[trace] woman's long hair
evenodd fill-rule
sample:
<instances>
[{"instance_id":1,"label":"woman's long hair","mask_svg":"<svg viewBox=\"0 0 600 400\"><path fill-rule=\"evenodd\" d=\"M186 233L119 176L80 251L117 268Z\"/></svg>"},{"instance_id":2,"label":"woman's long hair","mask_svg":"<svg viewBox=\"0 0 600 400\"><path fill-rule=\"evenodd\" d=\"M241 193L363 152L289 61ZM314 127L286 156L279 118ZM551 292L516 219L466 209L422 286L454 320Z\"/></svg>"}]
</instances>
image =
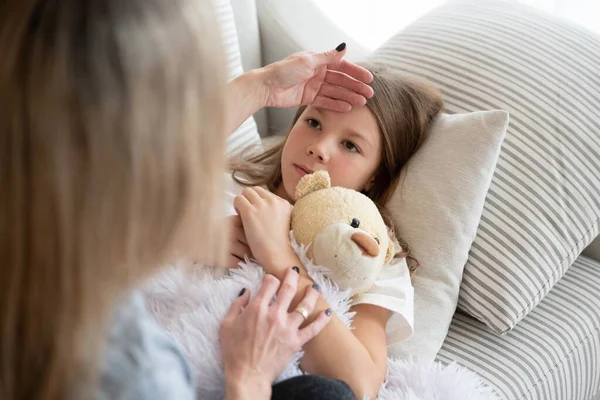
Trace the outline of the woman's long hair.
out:
<instances>
[{"instance_id":1,"label":"woman's long hair","mask_svg":"<svg viewBox=\"0 0 600 400\"><path fill-rule=\"evenodd\" d=\"M7 0L0 9L0 224L0 399L42 399L87 398L97 376L101 348L116 299L177 251L187 251L190 236L202 260L222 256L216 248L225 243L212 216L225 162L224 102L225 68L216 16L210 2L191 0L67 0L58 1Z\"/></svg>"}]
</instances>

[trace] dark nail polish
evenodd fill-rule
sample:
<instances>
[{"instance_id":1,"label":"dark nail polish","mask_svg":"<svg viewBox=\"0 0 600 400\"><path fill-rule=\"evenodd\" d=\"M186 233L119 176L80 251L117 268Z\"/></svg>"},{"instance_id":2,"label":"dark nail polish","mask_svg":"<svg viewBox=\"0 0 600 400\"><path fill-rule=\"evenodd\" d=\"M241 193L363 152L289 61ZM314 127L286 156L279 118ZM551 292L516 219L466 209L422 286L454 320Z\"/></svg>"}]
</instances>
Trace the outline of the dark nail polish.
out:
<instances>
[{"instance_id":1,"label":"dark nail polish","mask_svg":"<svg viewBox=\"0 0 600 400\"><path fill-rule=\"evenodd\" d=\"M336 51L340 52L344 50L346 46L346 44L347 43L343 42L341 44L336 47Z\"/></svg>"},{"instance_id":2,"label":"dark nail polish","mask_svg":"<svg viewBox=\"0 0 600 400\"><path fill-rule=\"evenodd\" d=\"M316 283L313 283L312 287L316 290L320 292L321 290L320 285Z\"/></svg>"},{"instance_id":3,"label":"dark nail polish","mask_svg":"<svg viewBox=\"0 0 600 400\"><path fill-rule=\"evenodd\" d=\"M246 289L247 288L244 288L239 292L238 297L240 297L245 293Z\"/></svg>"},{"instance_id":4,"label":"dark nail polish","mask_svg":"<svg viewBox=\"0 0 600 400\"><path fill-rule=\"evenodd\" d=\"M292 268L296 273L300 274L300 270L297 266L293 266Z\"/></svg>"},{"instance_id":5,"label":"dark nail polish","mask_svg":"<svg viewBox=\"0 0 600 400\"><path fill-rule=\"evenodd\" d=\"M325 312L326 315L329 316L331 315L332 311L329 307Z\"/></svg>"}]
</instances>

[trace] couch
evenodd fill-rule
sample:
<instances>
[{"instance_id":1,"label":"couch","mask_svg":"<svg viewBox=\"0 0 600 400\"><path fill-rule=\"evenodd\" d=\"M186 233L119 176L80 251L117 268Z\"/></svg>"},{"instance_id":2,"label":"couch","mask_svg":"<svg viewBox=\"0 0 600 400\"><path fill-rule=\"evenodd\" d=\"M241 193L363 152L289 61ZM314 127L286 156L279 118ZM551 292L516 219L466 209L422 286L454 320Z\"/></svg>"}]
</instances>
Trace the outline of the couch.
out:
<instances>
[{"instance_id":1,"label":"couch","mask_svg":"<svg viewBox=\"0 0 600 400\"><path fill-rule=\"evenodd\" d=\"M597 289L600 285L600 238L597 238L574 262L559 281L532 311L510 331L503 335L495 333L483 323L462 311L456 311L443 345L435 358L445 364L456 362L475 372L504 399L567 400L591 400L600 392L600 296ZM327 20L311 1L298 2L258 0L231 0L243 69L248 70L282 58L293 52L308 49L318 51L325 50L343 41L349 43L349 59L359 59L368 53ZM293 110L263 110L254 117L261 137L268 137L283 131L289 122ZM308 28L307 18L311 21ZM600 126L597 132L600 138Z\"/></svg>"}]
</instances>

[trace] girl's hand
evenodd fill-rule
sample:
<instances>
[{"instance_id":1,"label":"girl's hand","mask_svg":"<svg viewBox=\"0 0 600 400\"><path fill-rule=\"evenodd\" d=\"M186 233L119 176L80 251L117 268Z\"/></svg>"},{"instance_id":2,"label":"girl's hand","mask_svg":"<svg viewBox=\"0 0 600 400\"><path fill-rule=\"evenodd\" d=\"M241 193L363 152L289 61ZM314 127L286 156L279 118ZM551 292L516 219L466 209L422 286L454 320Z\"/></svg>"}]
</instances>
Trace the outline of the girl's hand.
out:
<instances>
[{"instance_id":1,"label":"girl's hand","mask_svg":"<svg viewBox=\"0 0 600 400\"><path fill-rule=\"evenodd\" d=\"M265 103L267 107L293 107L303 105L310 105L342 112L348 111L354 106L360 106L366 104L366 99L373 96L373 89L365 83L372 82L373 76L369 71L353 63L342 59L346 52L345 43L338 46L341 50L332 50L321 53L306 51L293 54L282 60L269 65L263 68L266 99Z\"/></svg>"},{"instance_id":2,"label":"girl's hand","mask_svg":"<svg viewBox=\"0 0 600 400\"><path fill-rule=\"evenodd\" d=\"M242 219L239 215L235 215L226 218L227 223L230 225L229 240L229 250L226 267L229 268L238 268L238 263L245 260L245 257L253 258L253 255L248 244L242 223Z\"/></svg>"},{"instance_id":3,"label":"girl's hand","mask_svg":"<svg viewBox=\"0 0 600 400\"><path fill-rule=\"evenodd\" d=\"M289 236L292 205L284 199L260 187L252 187L243 189L243 193L234 199L234 207L241 218L246 236L247 243L255 258L263 267L269 273L280 277L281 268L291 267L291 265L278 264L277 260L289 259L289 254L294 254L290 242Z\"/></svg>"},{"instance_id":4,"label":"girl's hand","mask_svg":"<svg viewBox=\"0 0 600 400\"><path fill-rule=\"evenodd\" d=\"M247 392L251 390L254 398L270 398L270 390L273 382L289 362L294 354L307 342L316 336L327 324L330 320L327 312L321 312L315 320L300 330L305 317L298 311L287 312L292 300L296 294L299 274L290 267L281 286L279 280L271 275L265 275L262 285L252 302L248 290L243 290L231 306L220 327L220 341L223 357L223 365L227 391L232 392ZM297 310L303 309L309 314L313 312L319 293L316 289L309 287Z\"/></svg>"}]
</instances>

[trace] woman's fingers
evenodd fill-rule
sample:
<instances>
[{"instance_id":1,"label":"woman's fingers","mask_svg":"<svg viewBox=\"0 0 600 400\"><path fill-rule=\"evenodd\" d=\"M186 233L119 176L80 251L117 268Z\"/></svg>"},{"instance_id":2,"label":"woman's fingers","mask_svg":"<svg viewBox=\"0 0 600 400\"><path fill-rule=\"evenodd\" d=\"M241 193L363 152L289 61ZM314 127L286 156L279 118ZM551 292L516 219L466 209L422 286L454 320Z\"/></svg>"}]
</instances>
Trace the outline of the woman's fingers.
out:
<instances>
[{"instance_id":1,"label":"woman's fingers","mask_svg":"<svg viewBox=\"0 0 600 400\"><path fill-rule=\"evenodd\" d=\"M307 287L304 298L300 302L295 309L289 314L289 318L290 326L294 328L299 328L305 321L305 317L300 311L304 311L308 316L313 312L320 293L313 287Z\"/></svg>"},{"instance_id":2,"label":"woman's fingers","mask_svg":"<svg viewBox=\"0 0 600 400\"><path fill-rule=\"evenodd\" d=\"M372 82L373 78L372 73L365 68L358 65L354 63L344 59L342 59L340 65L334 69L356 79L366 84Z\"/></svg>"},{"instance_id":3,"label":"woman's fingers","mask_svg":"<svg viewBox=\"0 0 600 400\"><path fill-rule=\"evenodd\" d=\"M317 53L316 61L320 64L326 64L330 70L336 70L346 74L364 83L370 83L373 79L372 73L365 68L344 59L345 54L347 51L347 47L344 47L341 51L331 50L321 53Z\"/></svg>"},{"instance_id":4,"label":"woman's fingers","mask_svg":"<svg viewBox=\"0 0 600 400\"><path fill-rule=\"evenodd\" d=\"M287 314L291 302L295 296L297 292L297 288L299 277L299 273L293 269L289 268L282 283L281 284L275 301L272 306L273 307L279 310L280 314Z\"/></svg>"},{"instance_id":5,"label":"woman's fingers","mask_svg":"<svg viewBox=\"0 0 600 400\"><path fill-rule=\"evenodd\" d=\"M373 96L374 92L372 88L364 83L350 76L338 71L332 70L328 70L325 77L325 82L339 87L345 88L348 90L365 98L369 98Z\"/></svg>"},{"instance_id":6,"label":"woman's fingers","mask_svg":"<svg viewBox=\"0 0 600 400\"><path fill-rule=\"evenodd\" d=\"M264 276L262 285L259 290L254 301L263 305L267 307L275 296L280 285L280 281L274 276L269 274L265 274Z\"/></svg>"},{"instance_id":7,"label":"woman's fingers","mask_svg":"<svg viewBox=\"0 0 600 400\"><path fill-rule=\"evenodd\" d=\"M299 330L298 335L299 343L301 347L309 341L320 333L327 325L331 319L331 312L329 309L329 316L327 311L322 312L309 324L305 327Z\"/></svg>"},{"instance_id":8,"label":"woman's fingers","mask_svg":"<svg viewBox=\"0 0 600 400\"><path fill-rule=\"evenodd\" d=\"M328 109L333 111L342 112L347 112L352 109L352 105L349 103L344 101L338 100L333 99L322 95L318 95L315 99L312 104L315 107Z\"/></svg>"},{"instance_id":9,"label":"woman's fingers","mask_svg":"<svg viewBox=\"0 0 600 400\"><path fill-rule=\"evenodd\" d=\"M332 99L344 101L354 106L361 106L366 104L366 99L365 97L350 90L346 88L340 86L336 86L328 83L323 83L320 88L319 94Z\"/></svg>"},{"instance_id":10,"label":"woman's fingers","mask_svg":"<svg viewBox=\"0 0 600 400\"><path fill-rule=\"evenodd\" d=\"M231 323L242 311L244 307L248 304L250 299L250 295L249 290L244 288L240 293L237 299L234 300L225 316L223 320L223 324Z\"/></svg>"}]
</instances>

